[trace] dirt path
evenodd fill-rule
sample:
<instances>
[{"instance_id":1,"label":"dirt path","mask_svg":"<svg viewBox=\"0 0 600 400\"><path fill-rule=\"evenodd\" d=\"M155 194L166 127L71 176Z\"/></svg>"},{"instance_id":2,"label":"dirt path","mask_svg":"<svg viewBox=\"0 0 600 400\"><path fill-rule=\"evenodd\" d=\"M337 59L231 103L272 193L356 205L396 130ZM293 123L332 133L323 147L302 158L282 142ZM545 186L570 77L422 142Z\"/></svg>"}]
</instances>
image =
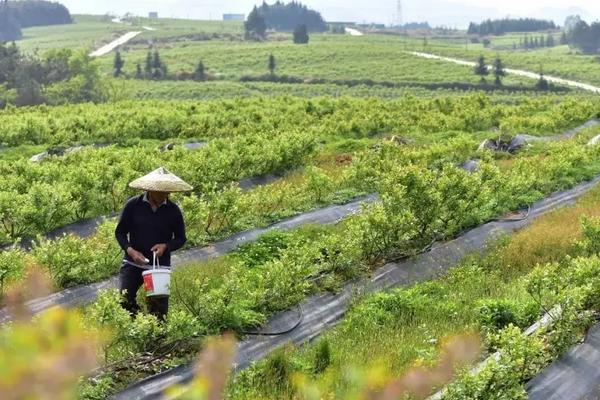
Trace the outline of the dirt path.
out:
<instances>
[{"instance_id":1,"label":"dirt path","mask_svg":"<svg viewBox=\"0 0 600 400\"><path fill-rule=\"evenodd\" d=\"M346 27L345 30L350 36L363 36L364 34L360 31L356 29L352 28L350 28Z\"/></svg>"},{"instance_id":2,"label":"dirt path","mask_svg":"<svg viewBox=\"0 0 600 400\"><path fill-rule=\"evenodd\" d=\"M100 57L109 53L116 48L126 43L137 36L144 31L130 31L111 42L94 51L89 54L92 57ZM148 26L142 26L142 29L148 31L156 31L156 29ZM112 22L117 23L121 23L120 19L113 19Z\"/></svg>"},{"instance_id":3,"label":"dirt path","mask_svg":"<svg viewBox=\"0 0 600 400\"><path fill-rule=\"evenodd\" d=\"M142 31L133 31L125 34L113 41L90 53L90 57L99 57L105 55L109 53L116 48L126 43L130 40L142 33Z\"/></svg>"},{"instance_id":4,"label":"dirt path","mask_svg":"<svg viewBox=\"0 0 600 400\"><path fill-rule=\"evenodd\" d=\"M596 93L600 93L600 87L595 86L571 80L551 76L543 75L548 82L577 88ZM409 52L409 54L428 59L443 61L465 66L474 67L477 63L469 61L427 53L412 51ZM525 77L533 79L539 79L539 74L528 71L516 69L510 69L505 69L506 73Z\"/></svg>"}]
</instances>

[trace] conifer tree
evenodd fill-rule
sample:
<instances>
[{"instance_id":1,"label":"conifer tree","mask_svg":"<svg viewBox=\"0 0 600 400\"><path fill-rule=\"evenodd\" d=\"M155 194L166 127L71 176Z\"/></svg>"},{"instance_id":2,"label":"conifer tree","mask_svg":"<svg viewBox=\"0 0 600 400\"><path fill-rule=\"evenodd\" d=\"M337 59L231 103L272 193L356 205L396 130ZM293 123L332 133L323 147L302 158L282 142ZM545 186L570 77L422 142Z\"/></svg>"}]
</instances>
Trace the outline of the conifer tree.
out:
<instances>
[{"instance_id":1,"label":"conifer tree","mask_svg":"<svg viewBox=\"0 0 600 400\"><path fill-rule=\"evenodd\" d=\"M205 79L205 69L204 65L202 61L199 61L199 62L194 73L194 80L199 81L204 81Z\"/></svg>"},{"instance_id":2,"label":"conifer tree","mask_svg":"<svg viewBox=\"0 0 600 400\"><path fill-rule=\"evenodd\" d=\"M273 75L275 71L276 67L276 61L274 56L271 54L269 55L268 64L268 68L271 75Z\"/></svg>"},{"instance_id":3,"label":"conifer tree","mask_svg":"<svg viewBox=\"0 0 600 400\"><path fill-rule=\"evenodd\" d=\"M485 83L485 78L489 73L488 67L487 66L485 62L485 58L482 54L479 58L474 70L475 74L481 77L481 83Z\"/></svg>"},{"instance_id":4,"label":"conifer tree","mask_svg":"<svg viewBox=\"0 0 600 400\"><path fill-rule=\"evenodd\" d=\"M498 87L502 85L502 83L501 79L506 75L506 70L505 72L504 65L498 55L497 57L494 61L493 66L493 71L495 78L495 83Z\"/></svg>"},{"instance_id":5,"label":"conifer tree","mask_svg":"<svg viewBox=\"0 0 600 400\"><path fill-rule=\"evenodd\" d=\"M113 63L114 69L114 77L119 77L122 73L122 69L125 63L121 56L121 54L119 50L117 50L115 54L114 65Z\"/></svg>"}]
</instances>

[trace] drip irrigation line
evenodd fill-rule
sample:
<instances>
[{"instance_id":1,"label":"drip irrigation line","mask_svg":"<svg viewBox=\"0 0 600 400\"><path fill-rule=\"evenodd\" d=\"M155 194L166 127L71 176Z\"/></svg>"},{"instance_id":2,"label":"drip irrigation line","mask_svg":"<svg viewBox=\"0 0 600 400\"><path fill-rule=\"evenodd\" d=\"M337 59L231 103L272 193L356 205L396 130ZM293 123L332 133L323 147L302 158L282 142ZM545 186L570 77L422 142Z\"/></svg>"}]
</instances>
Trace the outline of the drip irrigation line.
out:
<instances>
[{"instance_id":1,"label":"drip irrigation line","mask_svg":"<svg viewBox=\"0 0 600 400\"><path fill-rule=\"evenodd\" d=\"M299 316L297 320L293 326L287 329L280 331L272 332L250 331L240 331L241 334L256 336L278 336L286 334L292 332L300 326L304 319L304 312L300 303L297 307Z\"/></svg>"},{"instance_id":2,"label":"drip irrigation line","mask_svg":"<svg viewBox=\"0 0 600 400\"><path fill-rule=\"evenodd\" d=\"M530 203L528 206L527 204L527 210L526 214L522 217L512 218L502 218L492 219L489 221L496 222L515 222L524 221L528 219L531 213L531 209L532 207Z\"/></svg>"}]
</instances>

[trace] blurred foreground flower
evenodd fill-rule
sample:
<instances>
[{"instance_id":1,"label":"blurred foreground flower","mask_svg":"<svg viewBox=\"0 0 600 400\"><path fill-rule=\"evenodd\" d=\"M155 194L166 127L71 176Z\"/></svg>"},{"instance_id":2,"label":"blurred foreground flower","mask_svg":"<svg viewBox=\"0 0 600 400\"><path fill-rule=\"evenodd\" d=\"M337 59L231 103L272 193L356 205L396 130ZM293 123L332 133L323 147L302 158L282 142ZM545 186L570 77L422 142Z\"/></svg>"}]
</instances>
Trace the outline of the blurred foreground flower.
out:
<instances>
[{"instance_id":1,"label":"blurred foreground flower","mask_svg":"<svg viewBox=\"0 0 600 400\"><path fill-rule=\"evenodd\" d=\"M350 392L337 393L335 397L322 393L310 375L300 374L294 376L294 385L299 399L312 400L320 400L324 398L333 398L347 400L396 400L409 395L417 399L426 398L435 389L449 382L454 376L456 371L476 361L479 357L481 344L478 334L464 334L452 337L442 343L439 358L436 364L430 367L416 366L399 378L390 381L385 378L385 371L373 370L361 374L349 369L348 373L357 384ZM199 356L195 379L188 385L182 385L167 389L166 394L167 399L192 400L216 400L223 399L235 353L235 341L232 336L228 335L221 338L212 338Z\"/></svg>"},{"instance_id":2,"label":"blurred foreground flower","mask_svg":"<svg viewBox=\"0 0 600 400\"><path fill-rule=\"evenodd\" d=\"M166 393L167 399L196 400L219 400L223 398L224 391L227 384L234 360L236 342L233 336L228 334L218 338L213 338L207 341L203 350L200 354L196 366L196 371L194 380L187 386L178 386L167 389Z\"/></svg>"},{"instance_id":3,"label":"blurred foreground flower","mask_svg":"<svg viewBox=\"0 0 600 400\"><path fill-rule=\"evenodd\" d=\"M42 273L32 270L29 274L25 287L13 290L6 297L6 304L11 312L14 322L0 326L0 399L6 400L21 399L72 399L78 379L98 365L97 350L101 340L100 335L86 330L79 312L57 308L53 308L33 318L26 306L26 300L30 297L36 297L48 292L49 285Z\"/></svg>"},{"instance_id":4,"label":"blurred foreground flower","mask_svg":"<svg viewBox=\"0 0 600 400\"><path fill-rule=\"evenodd\" d=\"M442 343L439 358L436 364L430 367L418 366L412 368L398 378L387 382L382 385L386 372L382 370L372 370L362 374L356 371L349 370L348 374L358 385L349 385L350 389L342 393L338 393L335 398L346 400L395 400L405 398L409 395L411 399L423 399L429 396L435 389L440 387L452 380L456 371L475 362L479 357L481 345L479 336L475 334L464 334L451 337ZM300 374L295 377L295 385L301 398L307 400L319 400L330 397L320 391L317 386L305 375Z\"/></svg>"}]
</instances>

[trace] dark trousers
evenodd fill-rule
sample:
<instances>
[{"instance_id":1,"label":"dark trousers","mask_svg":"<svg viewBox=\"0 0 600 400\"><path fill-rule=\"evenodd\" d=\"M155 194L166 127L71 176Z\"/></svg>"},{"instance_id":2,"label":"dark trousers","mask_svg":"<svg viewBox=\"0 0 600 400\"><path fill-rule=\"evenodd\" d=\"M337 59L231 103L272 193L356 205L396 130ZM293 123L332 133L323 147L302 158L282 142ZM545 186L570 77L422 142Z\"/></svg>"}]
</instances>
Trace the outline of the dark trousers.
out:
<instances>
[{"instance_id":1,"label":"dark trousers","mask_svg":"<svg viewBox=\"0 0 600 400\"><path fill-rule=\"evenodd\" d=\"M137 290L142 286L143 282L142 274L145 270L129 264L124 263L120 270L120 285L119 289L122 294L125 290L122 306L134 317L140 309L136 299ZM147 301L149 312L161 320L164 320L168 312L169 300L169 296L156 296L152 297L146 297Z\"/></svg>"}]
</instances>

